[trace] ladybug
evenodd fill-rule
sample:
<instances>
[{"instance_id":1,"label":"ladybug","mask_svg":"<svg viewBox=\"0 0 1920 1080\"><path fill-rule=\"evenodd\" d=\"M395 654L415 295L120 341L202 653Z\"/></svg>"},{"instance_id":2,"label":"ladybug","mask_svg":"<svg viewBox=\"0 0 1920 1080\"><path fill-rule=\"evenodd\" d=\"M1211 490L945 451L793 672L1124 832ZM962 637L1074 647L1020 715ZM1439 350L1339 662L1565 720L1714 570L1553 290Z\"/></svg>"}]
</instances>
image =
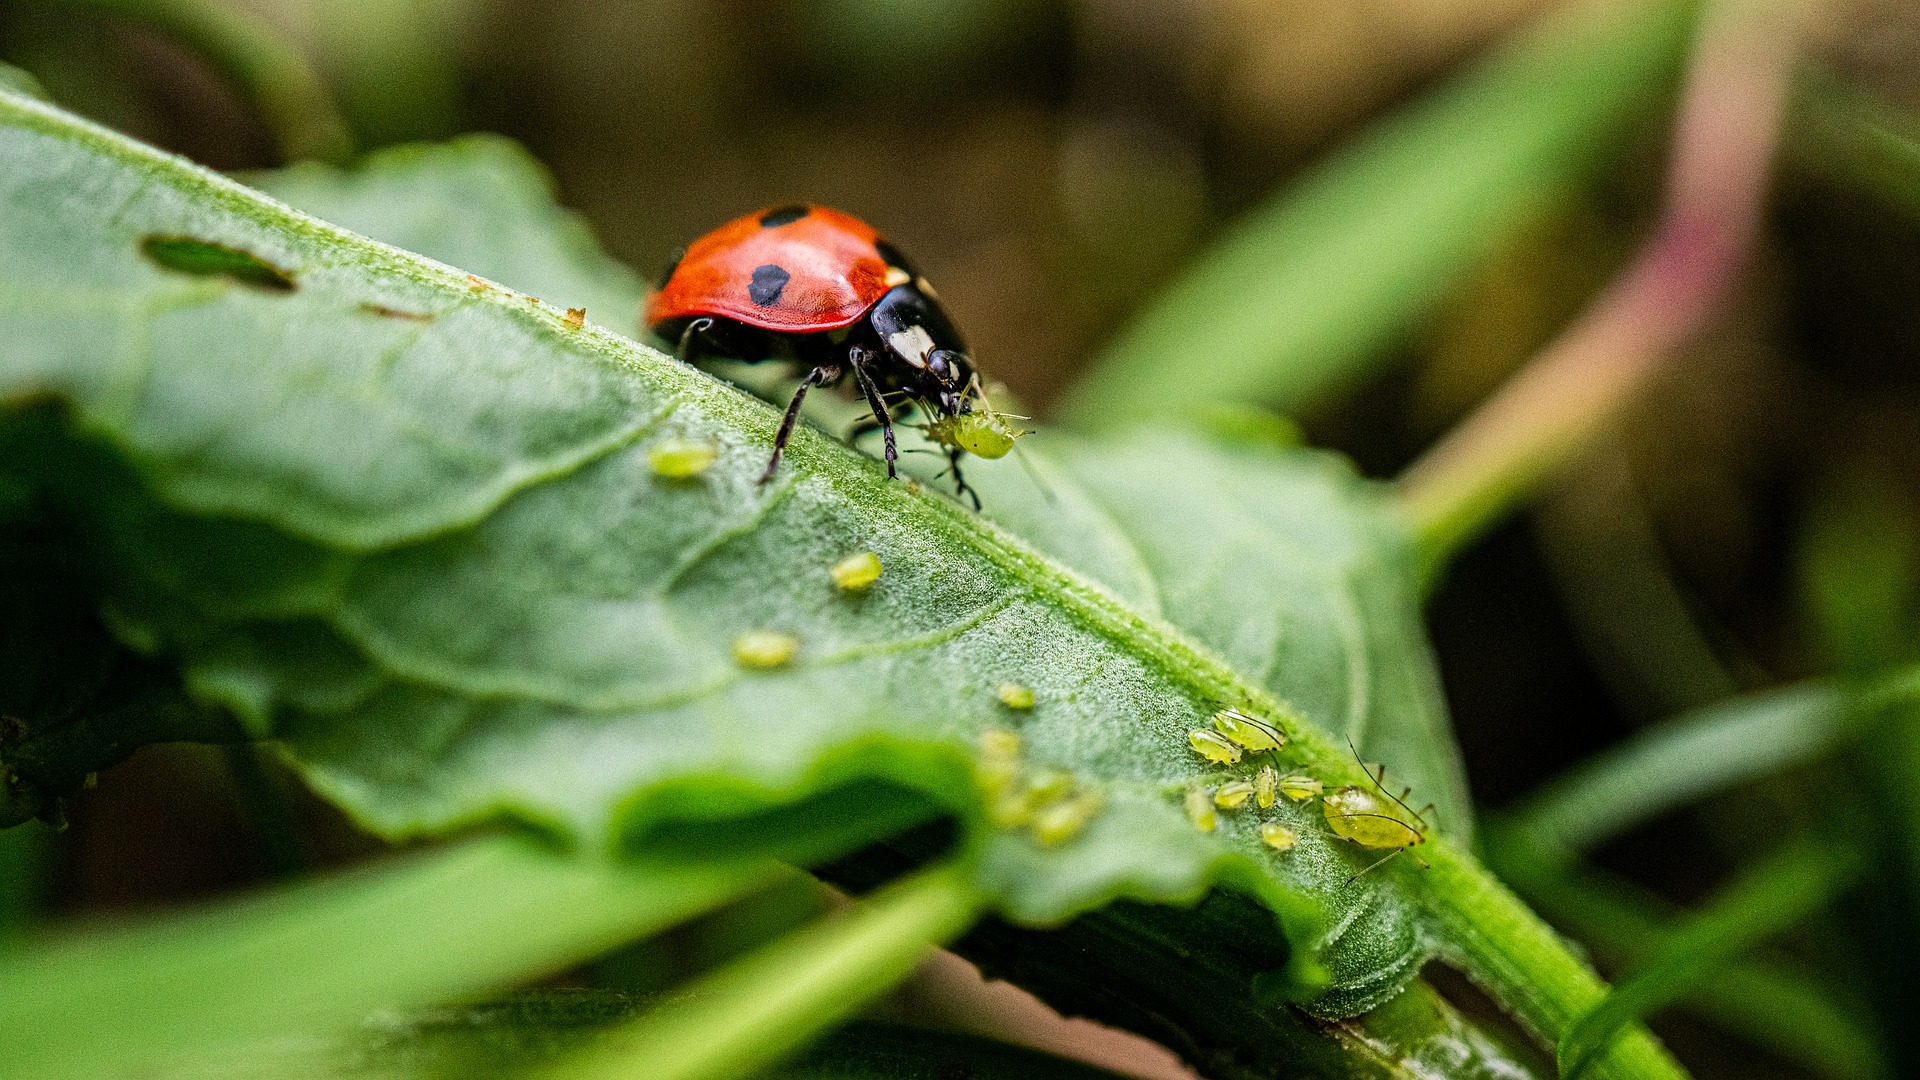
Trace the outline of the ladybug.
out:
<instances>
[{"instance_id":1,"label":"ladybug","mask_svg":"<svg viewBox=\"0 0 1920 1080\"><path fill-rule=\"evenodd\" d=\"M985 404L979 381L962 339L926 281L905 257L866 222L828 207L796 204L768 208L725 223L694 242L667 269L647 302L648 327L674 346L678 359L722 358L753 362L771 359L793 361L808 369L784 413L761 484L773 477L809 389L836 385L850 373L873 413L852 432L883 431L888 475L897 479L894 420L916 406L930 418L929 435L946 447L958 493L979 501L960 473L959 458L964 449L996 457L1007 453L1013 436ZM904 397L897 415L886 403L889 397Z\"/></svg>"}]
</instances>

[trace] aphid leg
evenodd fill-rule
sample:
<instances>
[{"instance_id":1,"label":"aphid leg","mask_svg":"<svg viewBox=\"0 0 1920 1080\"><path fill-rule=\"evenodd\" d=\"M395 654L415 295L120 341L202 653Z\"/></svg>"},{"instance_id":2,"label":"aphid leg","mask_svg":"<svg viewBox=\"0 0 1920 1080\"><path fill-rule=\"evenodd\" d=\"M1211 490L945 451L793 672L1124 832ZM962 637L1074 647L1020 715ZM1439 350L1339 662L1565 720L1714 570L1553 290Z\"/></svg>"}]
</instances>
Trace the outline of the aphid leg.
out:
<instances>
[{"instance_id":1,"label":"aphid leg","mask_svg":"<svg viewBox=\"0 0 1920 1080\"><path fill-rule=\"evenodd\" d=\"M837 364L816 366L803 378L792 398L776 434L772 454L758 483L764 486L775 474L784 449L790 438L806 395L812 387L832 383L842 377L843 371Z\"/></svg>"},{"instance_id":2,"label":"aphid leg","mask_svg":"<svg viewBox=\"0 0 1920 1080\"><path fill-rule=\"evenodd\" d=\"M949 447L947 451L950 464L949 468L953 476L956 487L956 497L963 495L969 498L975 512L979 512L982 507L981 501L972 487L966 483L960 468L959 461L962 452L957 448Z\"/></svg>"},{"instance_id":3,"label":"aphid leg","mask_svg":"<svg viewBox=\"0 0 1920 1080\"><path fill-rule=\"evenodd\" d=\"M1356 880L1405 852L1406 848L1396 848L1385 856L1352 875L1346 880L1345 884L1350 885Z\"/></svg>"},{"instance_id":4,"label":"aphid leg","mask_svg":"<svg viewBox=\"0 0 1920 1080\"><path fill-rule=\"evenodd\" d=\"M684 363L690 362L694 336L711 328L714 324L713 318L703 317L691 321L681 335L675 350L675 358Z\"/></svg>"}]
</instances>

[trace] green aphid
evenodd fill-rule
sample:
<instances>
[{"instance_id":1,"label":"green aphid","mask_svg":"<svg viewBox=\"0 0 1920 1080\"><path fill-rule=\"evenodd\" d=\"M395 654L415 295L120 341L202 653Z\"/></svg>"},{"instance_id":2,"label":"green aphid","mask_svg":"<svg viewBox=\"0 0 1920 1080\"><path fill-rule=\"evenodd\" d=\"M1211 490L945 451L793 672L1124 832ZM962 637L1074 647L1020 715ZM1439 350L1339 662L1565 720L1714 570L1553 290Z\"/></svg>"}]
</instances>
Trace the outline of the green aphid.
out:
<instances>
[{"instance_id":1,"label":"green aphid","mask_svg":"<svg viewBox=\"0 0 1920 1080\"><path fill-rule=\"evenodd\" d=\"M882 565L878 556L870 551L862 551L842 559L830 568L830 574L837 587L846 592L863 592L882 575Z\"/></svg>"},{"instance_id":2,"label":"green aphid","mask_svg":"<svg viewBox=\"0 0 1920 1080\"><path fill-rule=\"evenodd\" d=\"M1234 809L1242 805L1255 795L1256 789L1253 783L1243 780L1234 780L1221 785L1214 793L1214 802L1216 806L1225 809Z\"/></svg>"},{"instance_id":3,"label":"green aphid","mask_svg":"<svg viewBox=\"0 0 1920 1080\"><path fill-rule=\"evenodd\" d=\"M1065 842L1079 833L1095 816L1104 802L1098 792L1089 791L1070 797L1058 799L1041 806L1032 814L1031 835L1041 846L1052 846Z\"/></svg>"},{"instance_id":4,"label":"green aphid","mask_svg":"<svg viewBox=\"0 0 1920 1080\"><path fill-rule=\"evenodd\" d=\"M713 465L718 455L716 448L710 444L681 438L666 438L655 443L647 450L647 458L655 473L667 479L688 479L699 475Z\"/></svg>"},{"instance_id":5,"label":"green aphid","mask_svg":"<svg viewBox=\"0 0 1920 1080\"><path fill-rule=\"evenodd\" d=\"M1281 779L1278 783L1278 790L1289 799L1297 802L1307 800L1322 794L1324 790L1324 784L1318 779L1303 775L1291 775Z\"/></svg>"},{"instance_id":6,"label":"green aphid","mask_svg":"<svg viewBox=\"0 0 1920 1080\"><path fill-rule=\"evenodd\" d=\"M1211 720L1215 729L1248 751L1257 753L1276 749L1285 743L1285 737L1272 725L1230 707L1214 713Z\"/></svg>"},{"instance_id":7,"label":"green aphid","mask_svg":"<svg viewBox=\"0 0 1920 1080\"><path fill-rule=\"evenodd\" d=\"M1262 841L1278 852L1284 852L1293 848L1298 843L1298 835L1293 829L1278 823L1270 822L1262 825L1259 831Z\"/></svg>"},{"instance_id":8,"label":"green aphid","mask_svg":"<svg viewBox=\"0 0 1920 1080\"><path fill-rule=\"evenodd\" d=\"M1258 807L1264 809L1272 807L1276 801L1276 793L1278 789L1278 774L1271 764L1263 765L1256 775L1254 781L1255 796Z\"/></svg>"},{"instance_id":9,"label":"green aphid","mask_svg":"<svg viewBox=\"0 0 1920 1080\"><path fill-rule=\"evenodd\" d=\"M1388 855L1353 875L1359 877L1403 852L1408 852L1424 869L1427 865L1411 853L1411 849L1427 842L1430 827L1424 817L1405 802L1406 793L1394 797L1384 786L1385 767L1381 765L1377 774L1361 762L1374 790L1352 785L1344 786L1323 797L1323 811L1330 829L1338 836L1367 849L1390 851Z\"/></svg>"},{"instance_id":10,"label":"green aphid","mask_svg":"<svg viewBox=\"0 0 1920 1080\"><path fill-rule=\"evenodd\" d=\"M955 416L942 418L926 426L929 438L940 445L957 448L984 459L997 459L1005 456L1013 450L1016 440L1029 432L1010 426L1007 422L1010 416L983 408Z\"/></svg>"},{"instance_id":11,"label":"green aphid","mask_svg":"<svg viewBox=\"0 0 1920 1080\"><path fill-rule=\"evenodd\" d=\"M763 630L750 630L739 635L732 644L732 652L735 659L741 666L754 669L771 669L783 666L793 658L800 646L800 638L783 632Z\"/></svg>"},{"instance_id":12,"label":"green aphid","mask_svg":"<svg viewBox=\"0 0 1920 1080\"><path fill-rule=\"evenodd\" d=\"M1035 705L1035 694L1031 688L1017 683L1008 682L999 684L996 690L996 695L1001 704L1010 709L1018 711L1030 711Z\"/></svg>"},{"instance_id":13,"label":"green aphid","mask_svg":"<svg viewBox=\"0 0 1920 1080\"><path fill-rule=\"evenodd\" d=\"M1211 832L1216 829L1218 821L1213 800L1204 788L1195 787L1188 790L1184 797L1184 807L1191 822L1203 832Z\"/></svg>"},{"instance_id":14,"label":"green aphid","mask_svg":"<svg viewBox=\"0 0 1920 1080\"><path fill-rule=\"evenodd\" d=\"M1189 734L1189 741L1194 750L1209 761L1219 764L1235 764L1241 760L1243 752L1240 746L1214 731L1203 729L1194 729Z\"/></svg>"}]
</instances>

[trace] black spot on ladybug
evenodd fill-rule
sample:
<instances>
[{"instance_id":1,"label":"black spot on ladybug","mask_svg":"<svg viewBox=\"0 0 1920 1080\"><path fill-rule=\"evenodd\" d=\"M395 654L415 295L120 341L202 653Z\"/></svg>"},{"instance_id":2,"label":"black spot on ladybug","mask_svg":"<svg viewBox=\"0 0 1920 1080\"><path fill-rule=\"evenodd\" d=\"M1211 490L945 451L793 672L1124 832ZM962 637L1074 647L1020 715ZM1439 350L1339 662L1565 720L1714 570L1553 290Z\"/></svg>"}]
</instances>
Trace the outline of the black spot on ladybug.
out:
<instances>
[{"instance_id":1,"label":"black spot on ladybug","mask_svg":"<svg viewBox=\"0 0 1920 1080\"><path fill-rule=\"evenodd\" d=\"M196 276L219 276L270 291L291 292L297 287L292 275L249 252L222 244L182 236L150 235L142 241L141 248L147 256L166 268Z\"/></svg>"},{"instance_id":2,"label":"black spot on ladybug","mask_svg":"<svg viewBox=\"0 0 1920 1080\"><path fill-rule=\"evenodd\" d=\"M673 276L685 255L687 249L683 247L676 250L657 278L657 287L664 288Z\"/></svg>"},{"instance_id":3,"label":"black spot on ladybug","mask_svg":"<svg viewBox=\"0 0 1920 1080\"><path fill-rule=\"evenodd\" d=\"M918 277L918 272L912 263L900 250L884 239L875 239L875 249L888 266L903 268L911 275Z\"/></svg>"},{"instance_id":4,"label":"black spot on ladybug","mask_svg":"<svg viewBox=\"0 0 1920 1080\"><path fill-rule=\"evenodd\" d=\"M788 224L806 217L810 212L810 207L796 204L772 209L760 217L759 224L764 228L773 228Z\"/></svg>"},{"instance_id":5,"label":"black spot on ladybug","mask_svg":"<svg viewBox=\"0 0 1920 1080\"><path fill-rule=\"evenodd\" d=\"M778 301L786 283L790 280L790 273L778 265L765 263L754 270L749 288L749 294L753 302L761 306L771 306Z\"/></svg>"}]
</instances>

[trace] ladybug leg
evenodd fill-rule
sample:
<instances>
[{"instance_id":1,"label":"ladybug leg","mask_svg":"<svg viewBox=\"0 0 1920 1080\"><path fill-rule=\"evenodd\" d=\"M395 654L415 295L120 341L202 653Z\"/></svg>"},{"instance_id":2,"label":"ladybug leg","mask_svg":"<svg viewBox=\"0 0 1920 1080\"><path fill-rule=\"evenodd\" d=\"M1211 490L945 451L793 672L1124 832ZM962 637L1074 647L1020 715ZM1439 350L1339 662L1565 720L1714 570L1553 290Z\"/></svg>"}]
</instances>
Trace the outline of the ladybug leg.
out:
<instances>
[{"instance_id":1,"label":"ladybug leg","mask_svg":"<svg viewBox=\"0 0 1920 1080\"><path fill-rule=\"evenodd\" d=\"M884 455L890 479L897 479L896 463L898 455L891 417L884 399L866 367L866 363L873 357L873 353L864 347L856 345L848 351L855 377L872 410L874 419L884 433Z\"/></svg>"},{"instance_id":2,"label":"ladybug leg","mask_svg":"<svg viewBox=\"0 0 1920 1080\"><path fill-rule=\"evenodd\" d=\"M772 454L758 484L766 484L775 474L784 449L790 438L806 395L812 387L836 382L845 373L838 364L826 364L812 368L802 380L792 398L776 434Z\"/></svg>"},{"instance_id":3,"label":"ladybug leg","mask_svg":"<svg viewBox=\"0 0 1920 1080\"><path fill-rule=\"evenodd\" d=\"M958 449L950 447L947 452L949 457L950 469L956 485L956 496L965 496L969 498L976 513L982 509L981 501L976 491L965 482L960 466L960 457L962 452Z\"/></svg>"},{"instance_id":4,"label":"ladybug leg","mask_svg":"<svg viewBox=\"0 0 1920 1080\"><path fill-rule=\"evenodd\" d=\"M703 317L691 321L681 335L675 350L675 358L684 363L690 362L695 335L713 327L715 321L711 318Z\"/></svg>"}]
</instances>

